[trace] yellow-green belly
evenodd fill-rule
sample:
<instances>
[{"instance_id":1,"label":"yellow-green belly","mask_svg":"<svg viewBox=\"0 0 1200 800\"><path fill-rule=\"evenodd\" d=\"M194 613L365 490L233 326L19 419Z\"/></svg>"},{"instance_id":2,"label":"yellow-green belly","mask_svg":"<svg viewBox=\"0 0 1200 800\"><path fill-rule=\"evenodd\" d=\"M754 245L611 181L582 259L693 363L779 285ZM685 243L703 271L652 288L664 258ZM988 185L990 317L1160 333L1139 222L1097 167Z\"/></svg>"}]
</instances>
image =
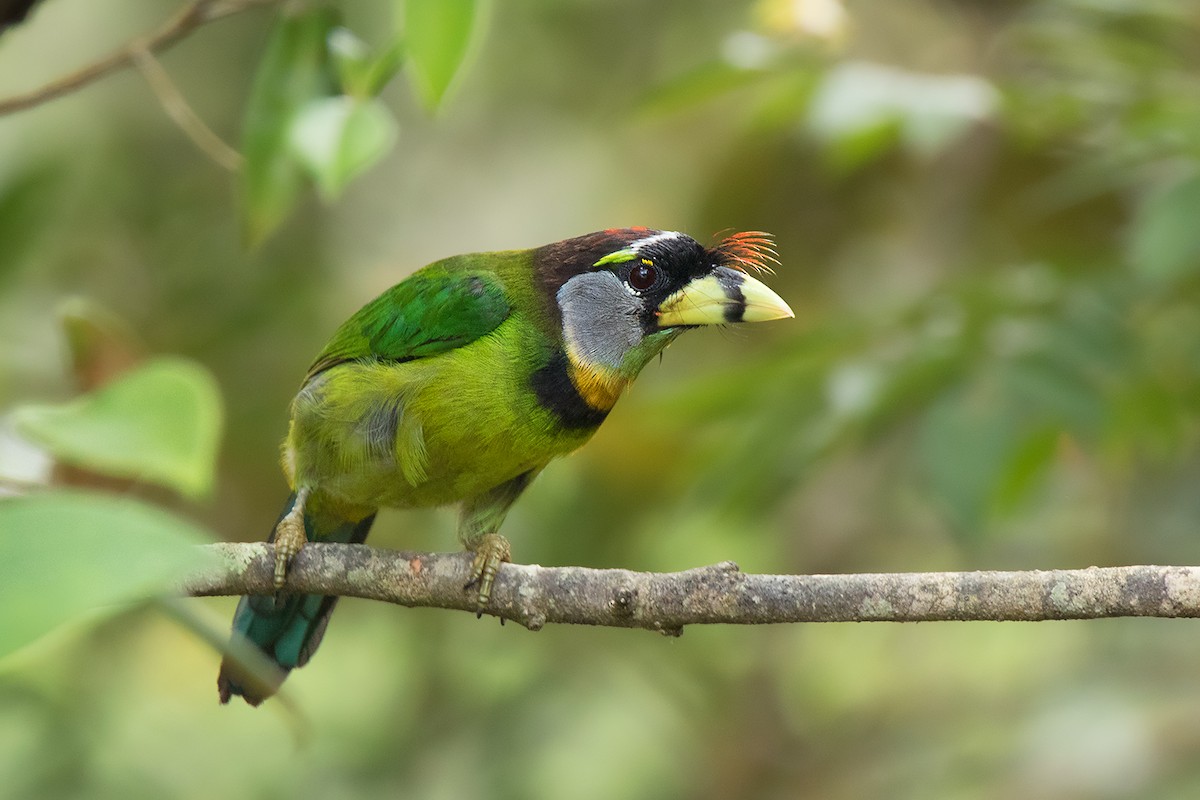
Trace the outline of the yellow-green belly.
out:
<instances>
[{"instance_id":1,"label":"yellow-green belly","mask_svg":"<svg viewBox=\"0 0 1200 800\"><path fill-rule=\"evenodd\" d=\"M530 366L521 359L539 351L535 335L511 318L490 334L464 346L433 357L401 363L346 363L332 367L311 380L294 400L292 424L284 448L284 466L293 488L306 485L346 504L364 508L436 506L477 495L581 446L594 430L564 429L553 414L539 404L529 385Z\"/></svg>"}]
</instances>

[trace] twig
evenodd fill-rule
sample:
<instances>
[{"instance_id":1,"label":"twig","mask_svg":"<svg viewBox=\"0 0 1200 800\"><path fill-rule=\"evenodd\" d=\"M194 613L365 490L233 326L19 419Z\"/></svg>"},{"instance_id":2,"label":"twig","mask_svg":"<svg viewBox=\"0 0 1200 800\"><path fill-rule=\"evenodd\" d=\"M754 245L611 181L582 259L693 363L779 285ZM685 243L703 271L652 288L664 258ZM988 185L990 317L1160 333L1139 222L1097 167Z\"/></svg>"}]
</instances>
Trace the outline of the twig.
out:
<instances>
[{"instance_id":1,"label":"twig","mask_svg":"<svg viewBox=\"0 0 1200 800\"><path fill-rule=\"evenodd\" d=\"M148 49L141 49L133 52L132 59L157 96L166 113L200 150L221 166L232 172L239 170L243 160L241 154L223 141L195 112L158 61Z\"/></svg>"},{"instance_id":2,"label":"twig","mask_svg":"<svg viewBox=\"0 0 1200 800\"><path fill-rule=\"evenodd\" d=\"M6 475L0 474L0 497L10 494L17 495L27 494L39 491L43 491L49 488L48 484L44 481L27 479Z\"/></svg>"},{"instance_id":3,"label":"twig","mask_svg":"<svg viewBox=\"0 0 1200 800\"><path fill-rule=\"evenodd\" d=\"M28 92L0 99L0 116L28 109L79 89L115 71L133 64L139 52L157 53L167 49L203 25L216 20L254 8L274 4L279 0L193 0L154 32L135 39L104 58Z\"/></svg>"},{"instance_id":4,"label":"twig","mask_svg":"<svg viewBox=\"0 0 1200 800\"><path fill-rule=\"evenodd\" d=\"M741 573L732 561L677 573L642 573L623 570L505 564L498 573L488 612L535 630L550 622L641 628L677 635L685 625L707 623L754 624L791 622L985 620L1035 621L1129 616L1200 617L1200 567L1138 566L1019 572L901 573L826 575L765 575ZM474 610L474 596L463 589L470 559L465 554L393 552L362 545L309 544L296 558L288 574L288 590L376 599L403 605ZM195 596L273 593L273 558L270 546L258 543L209 545L220 557L218 566L185 582L180 591Z\"/></svg>"}]
</instances>

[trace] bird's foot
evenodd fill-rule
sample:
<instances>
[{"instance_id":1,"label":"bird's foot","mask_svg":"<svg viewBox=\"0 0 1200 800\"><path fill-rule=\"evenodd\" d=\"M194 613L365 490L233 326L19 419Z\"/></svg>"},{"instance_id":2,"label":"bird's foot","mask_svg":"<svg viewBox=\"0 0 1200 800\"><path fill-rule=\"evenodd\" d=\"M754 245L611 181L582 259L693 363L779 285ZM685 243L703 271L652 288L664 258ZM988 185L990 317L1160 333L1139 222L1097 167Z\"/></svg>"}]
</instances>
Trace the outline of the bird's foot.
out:
<instances>
[{"instance_id":1,"label":"bird's foot","mask_svg":"<svg viewBox=\"0 0 1200 800\"><path fill-rule=\"evenodd\" d=\"M468 580L463 589L477 588L476 609L477 618L481 617L489 603L495 577L500 564L511 560L511 549L509 541L504 537L495 533L487 533L468 543L468 549L475 554Z\"/></svg>"},{"instance_id":2,"label":"bird's foot","mask_svg":"<svg viewBox=\"0 0 1200 800\"><path fill-rule=\"evenodd\" d=\"M274 546L275 563L274 568L274 586L278 590L284 586L287 570L291 562L307 542L304 519L304 502L307 494L307 490L301 490L291 510L280 520L275 529Z\"/></svg>"}]
</instances>

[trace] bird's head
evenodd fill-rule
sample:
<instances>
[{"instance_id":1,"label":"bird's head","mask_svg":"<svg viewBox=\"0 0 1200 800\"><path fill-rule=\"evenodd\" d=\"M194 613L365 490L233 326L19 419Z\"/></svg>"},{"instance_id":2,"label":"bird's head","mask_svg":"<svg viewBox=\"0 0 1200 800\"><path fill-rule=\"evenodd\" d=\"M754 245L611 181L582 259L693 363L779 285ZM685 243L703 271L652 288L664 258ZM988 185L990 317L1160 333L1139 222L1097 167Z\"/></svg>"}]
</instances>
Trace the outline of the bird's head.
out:
<instances>
[{"instance_id":1,"label":"bird's head","mask_svg":"<svg viewBox=\"0 0 1200 800\"><path fill-rule=\"evenodd\" d=\"M770 235L759 232L736 233L708 249L683 233L636 228L601 231L539 248L535 255L535 267L559 315L568 355L576 366L633 379L641 368L684 329L704 325L765 321L795 316L790 308L775 292L749 273L770 271L770 264L778 263Z\"/></svg>"},{"instance_id":2,"label":"bird's head","mask_svg":"<svg viewBox=\"0 0 1200 800\"><path fill-rule=\"evenodd\" d=\"M709 249L683 233L637 228L605 230L549 245L533 251L534 272L552 316L551 332L560 331L563 347L534 376L534 387L546 405L557 408L564 419L581 426L597 425L641 369L685 329L705 325L762 321L795 316L785 301L748 272L766 270L776 259L769 235L757 232L733 234Z\"/></svg>"}]
</instances>

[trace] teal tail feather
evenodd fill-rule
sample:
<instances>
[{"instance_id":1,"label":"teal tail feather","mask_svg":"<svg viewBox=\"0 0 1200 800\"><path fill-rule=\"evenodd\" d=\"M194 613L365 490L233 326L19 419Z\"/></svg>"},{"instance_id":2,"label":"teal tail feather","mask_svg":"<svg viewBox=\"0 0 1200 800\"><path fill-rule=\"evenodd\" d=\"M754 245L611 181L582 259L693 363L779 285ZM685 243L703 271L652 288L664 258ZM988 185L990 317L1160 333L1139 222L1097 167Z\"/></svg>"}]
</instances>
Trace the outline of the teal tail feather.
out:
<instances>
[{"instance_id":1,"label":"teal tail feather","mask_svg":"<svg viewBox=\"0 0 1200 800\"><path fill-rule=\"evenodd\" d=\"M304 666L312 656L320 642L338 598L334 596L306 595L279 593L273 596L243 596L237 606L232 627L235 636L240 635L254 645L282 670L274 686L264 686L262 680L250 677L244 667L228 656L223 659L218 678L218 687L221 704L228 703L232 696L242 696L249 705L257 706L278 689L278 685L290 670ZM309 541L349 543L363 543L374 520L374 513L356 522L340 521L332 525L317 524L305 514L306 535ZM292 509L297 498L293 492L281 513L280 520ZM268 541L275 539L273 531Z\"/></svg>"}]
</instances>

